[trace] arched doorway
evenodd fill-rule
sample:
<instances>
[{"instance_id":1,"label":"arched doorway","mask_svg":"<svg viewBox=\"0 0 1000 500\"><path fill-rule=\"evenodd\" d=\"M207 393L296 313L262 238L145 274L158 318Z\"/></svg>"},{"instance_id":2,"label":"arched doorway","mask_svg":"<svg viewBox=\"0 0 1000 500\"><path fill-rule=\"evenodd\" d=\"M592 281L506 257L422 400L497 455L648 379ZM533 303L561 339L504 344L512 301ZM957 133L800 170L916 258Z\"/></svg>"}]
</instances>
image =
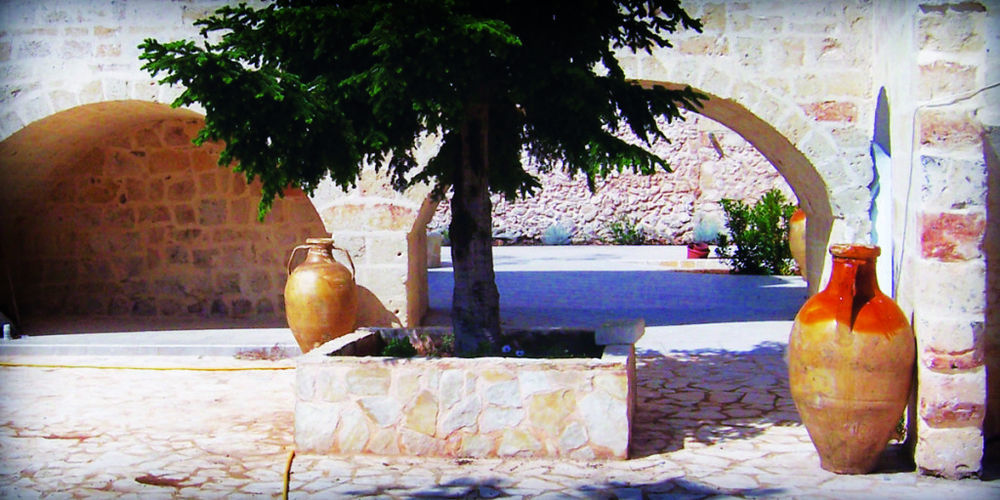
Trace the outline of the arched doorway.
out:
<instances>
[{"instance_id":1,"label":"arched doorway","mask_svg":"<svg viewBox=\"0 0 1000 500\"><path fill-rule=\"evenodd\" d=\"M75 107L32 123L0 143L0 174L4 207L2 211L4 272L10 276L1 294L4 310L20 317L27 333L42 332L66 318L89 318L76 331L123 330L133 326L147 329L197 318L199 326L240 324L275 326L284 325L282 294L288 250L306 237L325 234L322 224L309 199L301 192L289 191L263 223L255 221L260 189L241 176L216 165L220 145L210 143L197 148L190 141L203 124L200 114L145 101L112 101Z\"/></svg>"},{"instance_id":2,"label":"arched doorway","mask_svg":"<svg viewBox=\"0 0 1000 500\"><path fill-rule=\"evenodd\" d=\"M818 290L824 271L826 251L833 225L833 215L826 182L809 160L785 137L771 125L734 100L723 98L698 90L709 96L700 109L693 110L724 125L744 138L760 152L786 180L793 190L808 218L807 229L807 263L809 290L814 293ZM666 87L679 88L683 85L661 82L643 82L644 85L662 85Z\"/></svg>"}]
</instances>

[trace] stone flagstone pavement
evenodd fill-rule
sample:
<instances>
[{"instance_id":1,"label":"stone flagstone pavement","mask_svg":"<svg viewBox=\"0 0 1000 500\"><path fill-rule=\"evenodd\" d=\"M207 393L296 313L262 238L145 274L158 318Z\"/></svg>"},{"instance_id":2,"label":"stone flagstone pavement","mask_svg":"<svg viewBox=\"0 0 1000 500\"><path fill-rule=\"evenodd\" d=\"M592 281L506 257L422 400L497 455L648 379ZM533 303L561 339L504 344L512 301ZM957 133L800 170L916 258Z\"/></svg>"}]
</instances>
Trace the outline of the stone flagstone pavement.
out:
<instances>
[{"instance_id":1,"label":"stone flagstone pavement","mask_svg":"<svg viewBox=\"0 0 1000 500\"><path fill-rule=\"evenodd\" d=\"M986 478L951 481L917 475L899 452L890 453L876 474L842 477L823 470L789 396L784 354L792 316L806 296L801 279L662 273L664 250L656 247L546 247L540 248L497 247L495 257L505 322L536 325L564 324L570 319L589 324L622 317L645 317L648 328L637 345L639 389L630 460L602 462L510 459L458 460L423 458L296 456L291 467L289 498L720 498L727 497L1000 499L995 464ZM72 365L130 365L139 370L0 366L0 498L280 498L287 458L293 446L294 360L248 361L231 357L233 337L254 345L294 345L287 330L183 331L171 345L160 345L168 335L161 332L135 332L124 349L119 334L103 337L108 345L88 345L84 357L79 346L69 346L62 356L45 337L30 339L43 345L36 350L0 351L0 363ZM445 268L430 273L432 309L447 312L451 277L446 253ZM199 357L182 346L193 336L219 345L195 347ZM231 369L236 371L155 370L151 368Z\"/></svg>"},{"instance_id":2,"label":"stone flagstone pavement","mask_svg":"<svg viewBox=\"0 0 1000 500\"><path fill-rule=\"evenodd\" d=\"M822 470L789 396L781 343L763 343L747 351L706 350L679 352L641 351L639 399L630 461L582 462L543 460L463 460L297 455L291 466L289 498L707 498L732 497L813 498L1000 498L1000 481L949 481L918 475L898 459L887 459L879 472L862 476L839 476ZM292 360L244 361L221 357L173 356L6 356L4 362L25 363L250 369L245 371L135 370L4 366L0 370L0 498L240 498L281 496L286 458L293 445L293 382Z\"/></svg>"}]
</instances>

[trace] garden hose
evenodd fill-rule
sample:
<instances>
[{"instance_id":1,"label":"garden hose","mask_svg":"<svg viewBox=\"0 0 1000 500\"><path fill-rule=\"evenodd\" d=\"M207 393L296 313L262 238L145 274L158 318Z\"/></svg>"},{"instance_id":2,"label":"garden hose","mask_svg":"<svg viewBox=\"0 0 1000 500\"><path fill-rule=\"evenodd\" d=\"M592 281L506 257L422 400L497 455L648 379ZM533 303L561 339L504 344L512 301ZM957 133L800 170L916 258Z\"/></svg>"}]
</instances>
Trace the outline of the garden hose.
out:
<instances>
[{"instance_id":1,"label":"garden hose","mask_svg":"<svg viewBox=\"0 0 1000 500\"><path fill-rule=\"evenodd\" d=\"M151 367L131 366L101 365L80 365L58 364L30 363L8 362L0 362L0 367L56 368L66 368L122 370L174 371L193 371L216 372L259 371L267 371L290 370L296 368L293 366L244 367L193 367L187 366L169 367L155 366Z\"/></svg>"},{"instance_id":2,"label":"garden hose","mask_svg":"<svg viewBox=\"0 0 1000 500\"><path fill-rule=\"evenodd\" d=\"M282 496L282 500L287 500L289 491L291 469L294 458L296 453L294 447L289 453L286 462L284 472L283 485Z\"/></svg>"}]
</instances>

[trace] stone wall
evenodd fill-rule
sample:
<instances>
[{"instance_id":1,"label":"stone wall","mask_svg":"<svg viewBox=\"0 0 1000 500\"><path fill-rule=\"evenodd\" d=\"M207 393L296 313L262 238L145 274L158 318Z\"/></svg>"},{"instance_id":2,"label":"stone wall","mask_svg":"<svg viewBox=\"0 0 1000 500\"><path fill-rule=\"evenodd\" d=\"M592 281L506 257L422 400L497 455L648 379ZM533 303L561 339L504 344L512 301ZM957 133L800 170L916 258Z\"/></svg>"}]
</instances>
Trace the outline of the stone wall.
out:
<instances>
[{"instance_id":1,"label":"stone wall","mask_svg":"<svg viewBox=\"0 0 1000 500\"><path fill-rule=\"evenodd\" d=\"M885 2L881 4L876 41L879 80L885 83L891 115L891 153L895 183L894 258L894 296L911 316L917 341L916 463L921 472L955 478L978 474L981 468L987 395L986 339L995 336L988 318L987 262L996 260L997 247L986 242L989 215L987 209L991 191L983 136L984 128L1000 122L996 106L997 92L988 88L997 83L997 62L987 60L987 48L998 46L999 6L996 2L930 3Z\"/></svg>"},{"instance_id":2,"label":"stone wall","mask_svg":"<svg viewBox=\"0 0 1000 500\"><path fill-rule=\"evenodd\" d=\"M510 203L500 196L493 196L494 233L540 240L547 228L555 224L572 229L574 242L591 242L609 239L608 225L624 216L637 223L652 240L664 243L678 244L690 242L695 228L703 220L708 227L725 228L725 217L718 200L726 198L754 203L769 189L780 189L790 203L797 203L794 193L777 170L751 145L736 133L713 121L691 112L684 112L685 120L660 125L669 142L658 142L651 149L669 162L674 172L662 172L649 176L627 172L612 175L597 184L597 189L591 193L582 174L573 179L555 167L541 174L536 166L532 170L541 180L543 188L533 196ZM440 204L429 227L440 230L446 228L450 220L450 207L447 200Z\"/></svg>"},{"instance_id":3,"label":"stone wall","mask_svg":"<svg viewBox=\"0 0 1000 500\"><path fill-rule=\"evenodd\" d=\"M460 457L558 457L584 460L628 457L631 422L635 400L635 356L633 344L607 344L601 358L529 359L525 358L388 358L355 352L353 344L369 343L375 332L360 330L323 345L299 359L296 384L295 433L296 448L301 452L346 455L359 454Z\"/></svg>"},{"instance_id":4,"label":"stone wall","mask_svg":"<svg viewBox=\"0 0 1000 500\"><path fill-rule=\"evenodd\" d=\"M151 122L123 133L105 136L37 180L39 196L4 205L3 224L10 246L11 269L21 313L26 319L66 315L129 317L255 318L283 324L283 290L289 251L306 238L327 234L308 198L298 191L289 191L263 223L256 222L259 187L247 184L244 177L216 165L219 145L192 146L190 139L202 125L198 119Z\"/></svg>"}]
</instances>

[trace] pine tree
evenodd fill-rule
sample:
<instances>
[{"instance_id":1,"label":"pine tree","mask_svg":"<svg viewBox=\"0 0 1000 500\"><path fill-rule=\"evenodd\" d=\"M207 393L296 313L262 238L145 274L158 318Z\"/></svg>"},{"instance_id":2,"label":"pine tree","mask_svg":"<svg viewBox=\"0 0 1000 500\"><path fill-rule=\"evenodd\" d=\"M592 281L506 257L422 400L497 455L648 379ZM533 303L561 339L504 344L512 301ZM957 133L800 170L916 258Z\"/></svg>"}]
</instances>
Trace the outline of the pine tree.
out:
<instances>
[{"instance_id":1,"label":"pine tree","mask_svg":"<svg viewBox=\"0 0 1000 500\"><path fill-rule=\"evenodd\" d=\"M682 28L700 30L700 23L685 12L677 1L617 1L457 0L359 1L279 0L265 7L227 6L194 23L201 28L201 43L185 40L162 43L150 38L141 43L143 68L167 83L186 87L173 106L200 104L206 109L205 125L195 142L224 141L220 163L262 182L261 218L287 186L311 193L326 176L345 189L352 188L364 163L383 165L398 190L420 181L434 184L437 196L452 189L451 237L455 277L452 317L458 351L468 353L484 343L496 344L500 328L499 301L492 265L491 192L511 198L531 194L540 184L522 166L522 154L586 177L592 188L596 179L623 168L647 174L670 167L663 159L615 135L625 127L647 144L662 137L656 119L679 119L681 107L696 108L702 96L692 91L643 86L627 79L614 51L648 51L670 45L665 36ZM414 156L415 147L428 130L442 137L440 152L420 169Z\"/></svg>"}]
</instances>

